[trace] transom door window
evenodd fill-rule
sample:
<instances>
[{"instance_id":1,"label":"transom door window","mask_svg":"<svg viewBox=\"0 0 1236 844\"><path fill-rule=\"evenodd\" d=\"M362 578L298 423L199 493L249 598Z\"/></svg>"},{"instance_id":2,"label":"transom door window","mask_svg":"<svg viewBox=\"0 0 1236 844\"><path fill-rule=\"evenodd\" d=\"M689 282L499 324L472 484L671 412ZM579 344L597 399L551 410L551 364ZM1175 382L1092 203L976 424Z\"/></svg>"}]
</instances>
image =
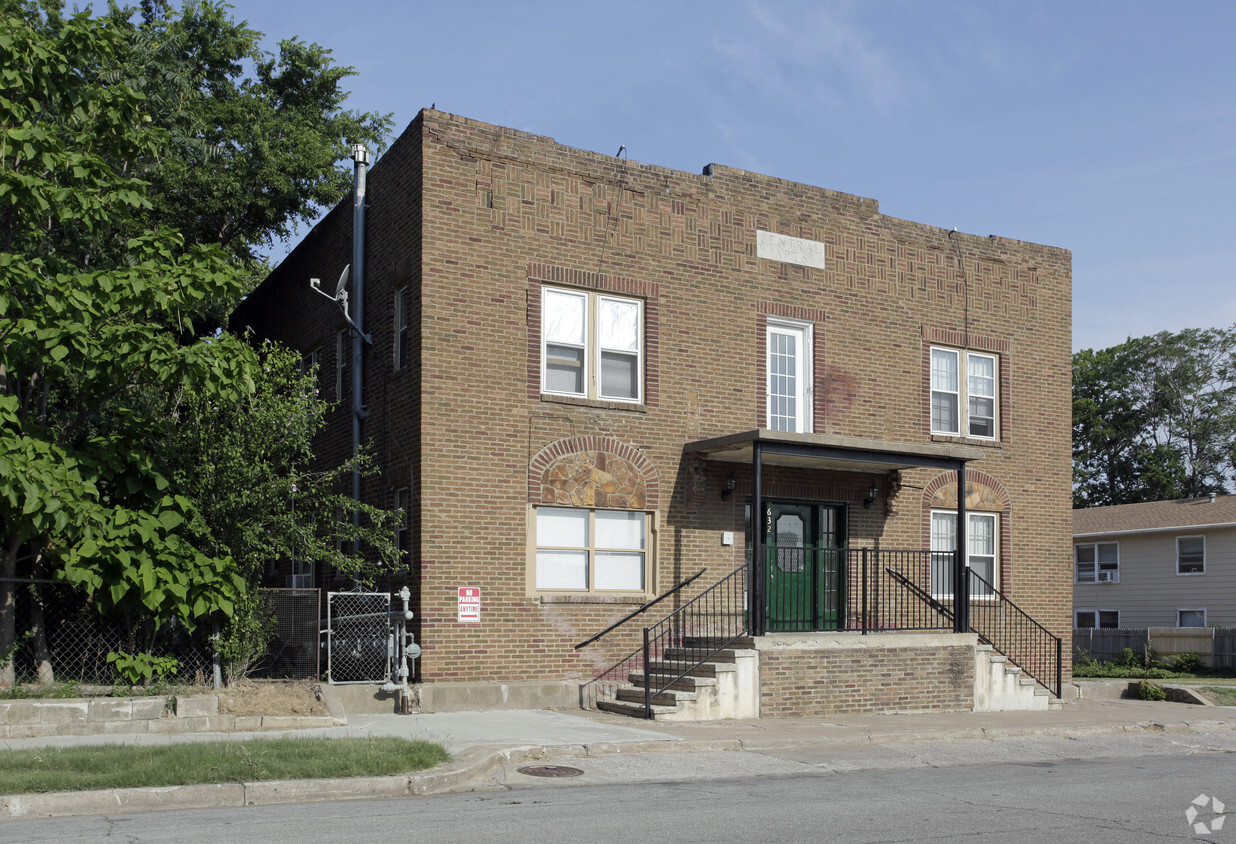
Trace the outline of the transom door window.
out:
<instances>
[{"instance_id":1,"label":"transom door window","mask_svg":"<svg viewBox=\"0 0 1236 844\"><path fill-rule=\"evenodd\" d=\"M997 544L998 514L975 512L967 513L966 558L970 568L982 581L971 579L971 597L991 597L997 584ZM957 514L953 511L931 511L930 539L932 556L930 578L930 586L933 597L950 599L953 595L953 553L956 549Z\"/></svg>"},{"instance_id":2,"label":"transom door window","mask_svg":"<svg viewBox=\"0 0 1236 844\"><path fill-rule=\"evenodd\" d=\"M1200 536L1177 537L1177 574L1205 574L1205 536Z\"/></svg>"},{"instance_id":3,"label":"transom door window","mask_svg":"<svg viewBox=\"0 0 1236 844\"><path fill-rule=\"evenodd\" d=\"M545 287L542 296L542 392L553 394L635 403L642 402L643 364L643 303L639 300L598 293Z\"/></svg>"},{"instance_id":4,"label":"transom door window","mask_svg":"<svg viewBox=\"0 0 1236 844\"><path fill-rule=\"evenodd\" d=\"M805 323L769 319L766 330L767 392L767 426L770 430L803 433L812 432L811 393L812 325Z\"/></svg>"},{"instance_id":5,"label":"transom door window","mask_svg":"<svg viewBox=\"0 0 1236 844\"><path fill-rule=\"evenodd\" d=\"M1110 582L1114 583L1119 581L1119 544L1115 542L1103 542L1099 543L1087 543L1075 545L1075 567L1076 583L1095 583Z\"/></svg>"},{"instance_id":6,"label":"transom door window","mask_svg":"<svg viewBox=\"0 0 1236 844\"><path fill-rule=\"evenodd\" d=\"M648 536L647 513L635 511L540 507L535 514L536 528L535 587L542 591L585 591L641 593L645 591Z\"/></svg>"},{"instance_id":7,"label":"transom door window","mask_svg":"<svg viewBox=\"0 0 1236 844\"><path fill-rule=\"evenodd\" d=\"M994 355L936 347L932 347L930 353L931 433L960 436L964 430L966 436L984 439L995 439L997 434L997 394L998 372L997 359ZM960 376L964 365L965 377Z\"/></svg>"}]
</instances>

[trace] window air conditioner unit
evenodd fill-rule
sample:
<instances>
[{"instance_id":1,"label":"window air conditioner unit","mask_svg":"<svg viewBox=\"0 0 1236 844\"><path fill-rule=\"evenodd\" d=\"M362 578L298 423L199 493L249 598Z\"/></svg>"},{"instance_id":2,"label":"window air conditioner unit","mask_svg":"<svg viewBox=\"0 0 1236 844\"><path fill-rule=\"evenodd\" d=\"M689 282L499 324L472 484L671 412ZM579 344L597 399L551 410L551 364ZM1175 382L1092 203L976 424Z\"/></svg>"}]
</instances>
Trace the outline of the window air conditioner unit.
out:
<instances>
[{"instance_id":1,"label":"window air conditioner unit","mask_svg":"<svg viewBox=\"0 0 1236 844\"><path fill-rule=\"evenodd\" d=\"M1098 582L1119 582L1118 572L1108 571L1100 571L1097 575Z\"/></svg>"}]
</instances>

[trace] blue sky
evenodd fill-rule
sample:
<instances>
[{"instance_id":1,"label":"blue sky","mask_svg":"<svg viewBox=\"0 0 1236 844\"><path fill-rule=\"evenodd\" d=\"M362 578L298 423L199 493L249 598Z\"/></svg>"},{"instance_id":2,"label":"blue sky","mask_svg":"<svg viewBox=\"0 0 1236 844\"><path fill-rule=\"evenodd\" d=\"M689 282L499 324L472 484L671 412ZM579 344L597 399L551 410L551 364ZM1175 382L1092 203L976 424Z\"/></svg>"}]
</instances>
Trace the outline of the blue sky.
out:
<instances>
[{"instance_id":1,"label":"blue sky","mask_svg":"<svg viewBox=\"0 0 1236 844\"><path fill-rule=\"evenodd\" d=\"M349 107L393 113L397 132L433 102L442 110L551 137L564 144L612 154L625 144L630 159L695 172L714 162L878 199L883 213L979 235L993 234L1069 248L1074 254L1074 348L1100 348L1155 331L1236 324L1236 2L908 0L577 2L327 2L323 0L236 0L235 15L266 35L271 50L281 38L298 37L331 48L338 64L355 67Z\"/></svg>"}]
</instances>

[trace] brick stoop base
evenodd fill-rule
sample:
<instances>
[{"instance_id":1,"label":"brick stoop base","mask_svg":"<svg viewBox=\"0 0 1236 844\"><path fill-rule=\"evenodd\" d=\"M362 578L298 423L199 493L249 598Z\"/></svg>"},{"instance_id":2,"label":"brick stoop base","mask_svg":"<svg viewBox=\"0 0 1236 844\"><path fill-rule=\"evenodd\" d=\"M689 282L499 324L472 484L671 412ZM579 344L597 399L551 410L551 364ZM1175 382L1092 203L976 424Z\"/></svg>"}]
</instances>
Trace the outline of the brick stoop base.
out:
<instances>
[{"instance_id":1,"label":"brick stoop base","mask_svg":"<svg viewBox=\"0 0 1236 844\"><path fill-rule=\"evenodd\" d=\"M63 735L114 735L149 733L237 732L320 728L346 725L346 719L336 717L232 715L219 713L219 695L207 695L49 700L35 699L0 701L0 739L30 738Z\"/></svg>"}]
</instances>

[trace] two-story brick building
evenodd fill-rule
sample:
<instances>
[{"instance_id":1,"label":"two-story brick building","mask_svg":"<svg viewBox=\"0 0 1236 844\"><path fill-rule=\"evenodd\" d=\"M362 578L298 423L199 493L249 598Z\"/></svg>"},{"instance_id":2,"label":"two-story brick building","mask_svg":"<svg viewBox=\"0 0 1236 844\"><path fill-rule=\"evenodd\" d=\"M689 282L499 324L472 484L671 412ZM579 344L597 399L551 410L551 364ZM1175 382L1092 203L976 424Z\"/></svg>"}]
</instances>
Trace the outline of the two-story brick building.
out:
<instances>
[{"instance_id":1,"label":"two-story brick building","mask_svg":"<svg viewBox=\"0 0 1236 844\"><path fill-rule=\"evenodd\" d=\"M754 656L756 709L766 714L983 706L974 673L985 671L954 586L972 570L968 621L1011 612L1009 599L1057 636L1071 629L1070 253L997 236L979 237L883 216L876 201L716 165L696 175L561 146L550 139L425 109L367 174L364 234L364 395L358 426L383 469L360 486L363 498L408 512L409 570L390 579L411 586L422 653L416 678L425 708L575 701L593 679L639 647L640 630L753 560L753 567L726 582L733 605L720 612ZM334 279L353 258L353 204L345 201L325 218L237 311L232 324L288 344L318 363L327 395L340 400L326 433L322 459L336 460L349 448L352 332L335 306L309 288L309 278ZM703 575L638 618L582 649L574 646L701 570ZM479 589L479 620L459 614L459 588Z\"/></svg>"}]
</instances>

